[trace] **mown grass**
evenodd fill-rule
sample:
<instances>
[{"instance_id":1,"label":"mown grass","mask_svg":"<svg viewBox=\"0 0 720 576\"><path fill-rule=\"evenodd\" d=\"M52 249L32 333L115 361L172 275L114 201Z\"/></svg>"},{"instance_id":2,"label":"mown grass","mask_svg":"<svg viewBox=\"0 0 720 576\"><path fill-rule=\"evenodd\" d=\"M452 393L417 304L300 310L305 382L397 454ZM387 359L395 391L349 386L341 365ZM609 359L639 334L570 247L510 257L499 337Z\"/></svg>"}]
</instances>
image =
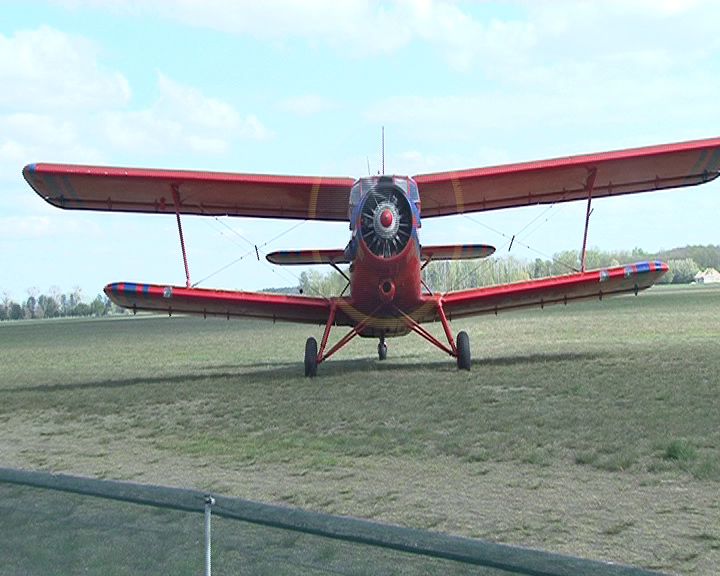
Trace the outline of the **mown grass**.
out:
<instances>
[{"instance_id":1,"label":"mown grass","mask_svg":"<svg viewBox=\"0 0 720 576\"><path fill-rule=\"evenodd\" d=\"M203 321L191 318L144 318L80 321L27 322L0 325L2 349L0 419L23 412L45 421L53 433L70 423L103 424L103 432L152 439L164 450L195 455L200 453L245 462L293 462L305 465L329 465L350 459L392 455L425 458L444 455L467 461L523 462L547 466L566 461L610 471L680 469L707 479L720 480L718 465L720 432L717 425L720 319L720 290L666 290L604 304L597 303L457 322L453 328L469 330L474 354L472 373L459 373L451 360L413 336L390 342L391 358L382 364L374 358L374 342L358 340L321 367L317 380L302 377L301 355L304 338L320 328L252 322Z\"/></svg>"},{"instance_id":2,"label":"mown grass","mask_svg":"<svg viewBox=\"0 0 720 576\"><path fill-rule=\"evenodd\" d=\"M84 321L43 321L0 324L0 427L3 464L142 479L149 462L168 462L169 469L187 467L188 477L209 466L227 470L270 470L288 480L312 476L312 482L329 482L313 501L285 483L272 493L276 499L331 510L355 510L372 515L371 495L356 509L361 495L343 493L343 475L381 469L389 459L428 470L423 481L443 478L436 462L467 468L471 477L481 477L495 466L509 465L541 477L568 469L662 481L708 482L716 492L720 478L720 345L720 287L657 288L642 295L454 322L453 329L469 331L473 356L472 372L457 372L454 361L414 336L389 341L388 361L376 360L376 342L358 339L321 367L317 379L304 379L301 359L307 335L321 336L321 327L258 322L146 317ZM429 526L443 517L408 508L393 512L395 521ZM223 490L252 497L252 489L231 476L211 481ZM631 521L619 520L597 529L604 537L638 529ZM132 449L141 452L146 460L122 457Z\"/></svg>"}]
</instances>

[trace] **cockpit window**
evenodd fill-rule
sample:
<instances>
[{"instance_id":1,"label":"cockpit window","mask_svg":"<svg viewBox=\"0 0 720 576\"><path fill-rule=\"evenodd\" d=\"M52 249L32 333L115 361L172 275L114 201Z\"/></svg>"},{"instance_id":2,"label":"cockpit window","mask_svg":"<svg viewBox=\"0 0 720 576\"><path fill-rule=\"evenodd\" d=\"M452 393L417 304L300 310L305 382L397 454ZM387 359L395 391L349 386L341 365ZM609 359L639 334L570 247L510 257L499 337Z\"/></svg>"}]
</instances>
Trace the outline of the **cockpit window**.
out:
<instances>
[{"instance_id":1,"label":"cockpit window","mask_svg":"<svg viewBox=\"0 0 720 576\"><path fill-rule=\"evenodd\" d=\"M360 201L362 194L362 180L357 180L351 189L349 203L351 208L357 205Z\"/></svg>"},{"instance_id":2,"label":"cockpit window","mask_svg":"<svg viewBox=\"0 0 720 576\"><path fill-rule=\"evenodd\" d=\"M406 195L407 195L408 189L408 179L403 177L393 177L393 183L397 186L401 188Z\"/></svg>"},{"instance_id":3,"label":"cockpit window","mask_svg":"<svg viewBox=\"0 0 720 576\"><path fill-rule=\"evenodd\" d=\"M419 192L418 187L414 180L408 177L407 181L408 185L408 190L407 188L406 194L409 200L414 203L419 203L420 201Z\"/></svg>"}]
</instances>

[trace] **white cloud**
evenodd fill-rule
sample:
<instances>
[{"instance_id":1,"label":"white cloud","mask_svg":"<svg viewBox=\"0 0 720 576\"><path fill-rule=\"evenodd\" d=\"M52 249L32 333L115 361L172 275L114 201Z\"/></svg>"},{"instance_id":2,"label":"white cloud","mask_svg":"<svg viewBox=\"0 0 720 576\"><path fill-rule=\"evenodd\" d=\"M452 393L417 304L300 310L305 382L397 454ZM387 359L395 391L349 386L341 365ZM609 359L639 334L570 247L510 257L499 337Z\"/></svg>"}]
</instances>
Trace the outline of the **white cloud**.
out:
<instances>
[{"instance_id":1,"label":"white cloud","mask_svg":"<svg viewBox=\"0 0 720 576\"><path fill-rule=\"evenodd\" d=\"M156 101L147 108L133 107L130 85L122 73L102 67L99 48L84 37L76 36L45 26L33 30L19 31L8 37L0 36L0 181L16 180L24 163L42 160L58 162L101 163L128 152L138 156L171 154L180 151L188 151L204 155L219 155L227 153L238 139L260 140L270 137L271 133L254 114L241 115L232 104L205 94L197 88L177 82L162 74L158 74Z\"/></svg>"},{"instance_id":2,"label":"white cloud","mask_svg":"<svg viewBox=\"0 0 720 576\"><path fill-rule=\"evenodd\" d=\"M327 42L338 48L345 48L353 52L377 54L389 52L410 41L410 34L395 4L381 4L369 3L362 0L347 0L340 2L333 0L278 0L271 2L235 2L228 0L179 0L169 11L167 4L159 0L143 4L162 16L175 19L188 24L257 38L282 42L298 38L305 40Z\"/></svg>"},{"instance_id":3,"label":"white cloud","mask_svg":"<svg viewBox=\"0 0 720 576\"><path fill-rule=\"evenodd\" d=\"M444 93L442 85L432 94L396 94L368 105L365 117L374 124L383 124L413 136L417 146L433 147L435 142L465 142L468 146L483 142L497 148L514 150L514 159L535 158L537 148L543 154L565 154L675 140L710 136L718 131L711 126L719 85L717 57L720 44L714 24L720 16L720 4L708 2L680 3L639 1L633 2L525 2L523 20L488 23L480 27L477 21L456 16L453 21L461 24L455 35L469 73L484 72L485 80L464 92L456 81L451 92ZM437 32L449 41L451 27L439 21ZM498 30L492 46L483 42L494 26Z\"/></svg>"},{"instance_id":4,"label":"white cloud","mask_svg":"<svg viewBox=\"0 0 720 576\"><path fill-rule=\"evenodd\" d=\"M40 161L93 163L102 161L102 156L98 150L84 141L82 121L75 121L65 114L62 119L52 114L19 112L0 116L0 182L19 182L22 168L27 163Z\"/></svg>"},{"instance_id":5,"label":"white cloud","mask_svg":"<svg viewBox=\"0 0 720 576\"><path fill-rule=\"evenodd\" d=\"M441 52L453 67L466 70L479 63L489 62L493 65L510 64L516 55L533 45L533 28L522 21L503 21L496 19L486 22L475 18L457 2L445 0L399 0L388 2L368 2L364 0L275 0L271 2L238 2L231 0L181 0L171 3L160 0L119 0L105 5L94 0L73 0L64 4L73 8L104 5L107 9L141 16L151 14L195 27L200 27L283 44L299 40L315 45L327 44L337 51L355 56L381 55L393 53L415 41L428 43Z\"/></svg>"},{"instance_id":6,"label":"white cloud","mask_svg":"<svg viewBox=\"0 0 720 576\"><path fill-rule=\"evenodd\" d=\"M46 26L37 29L18 31L11 37L0 35L0 78L2 86L0 93L0 106L16 110L43 110L48 111L93 110L101 107L126 104L130 98L130 88L123 74L102 69L97 60L98 50L93 43L83 38L72 36Z\"/></svg>"},{"instance_id":7,"label":"white cloud","mask_svg":"<svg viewBox=\"0 0 720 576\"><path fill-rule=\"evenodd\" d=\"M0 240L10 240L14 242L19 242L26 240L58 237L64 237L71 234L98 234L99 227L91 222L73 218L63 217L59 215L52 214L48 216L33 215L0 217Z\"/></svg>"},{"instance_id":8,"label":"white cloud","mask_svg":"<svg viewBox=\"0 0 720 576\"><path fill-rule=\"evenodd\" d=\"M252 114L243 116L231 105L219 99L206 96L198 89L175 81L164 75L158 74L158 97L151 107L141 110L123 110L110 112L105 115L103 121L104 134L108 141L119 149L137 153L160 154L173 150L183 149L202 154L215 155L227 153L236 138L260 140L271 137L270 131Z\"/></svg>"},{"instance_id":9,"label":"white cloud","mask_svg":"<svg viewBox=\"0 0 720 576\"><path fill-rule=\"evenodd\" d=\"M337 106L335 102L318 94L305 94L285 99L280 104L280 108L298 116L311 116L331 110Z\"/></svg>"},{"instance_id":10,"label":"white cloud","mask_svg":"<svg viewBox=\"0 0 720 576\"><path fill-rule=\"evenodd\" d=\"M462 168L477 166L489 166L507 163L514 160L508 156L506 151L493 147L480 145L469 148L459 153L444 152L439 154L429 154L413 149L403 151L391 159L393 172L412 175L446 171L453 167Z\"/></svg>"},{"instance_id":11,"label":"white cloud","mask_svg":"<svg viewBox=\"0 0 720 576\"><path fill-rule=\"evenodd\" d=\"M336 52L360 57L391 54L414 43L424 43L443 56L452 68L465 72L483 71L493 77L522 76L527 70L540 66L540 62L579 62L605 54L640 52L649 41L661 45L668 54L685 51L686 45L697 43L697 36L706 36L710 46L719 46L714 24L720 16L720 5L710 0L617 0L573 2L563 1L550 2L522 1L506 4L490 11L500 15L487 17L482 3L462 3L449 0L399 0L369 3L365 0L275 0L271 2L238 2L231 0L181 0L171 3L160 0L118 0L108 3L91 0L67 0L64 4L74 8L91 6L141 17L156 17L177 21L189 26L205 28L281 44L299 41L314 45L328 45Z\"/></svg>"}]
</instances>

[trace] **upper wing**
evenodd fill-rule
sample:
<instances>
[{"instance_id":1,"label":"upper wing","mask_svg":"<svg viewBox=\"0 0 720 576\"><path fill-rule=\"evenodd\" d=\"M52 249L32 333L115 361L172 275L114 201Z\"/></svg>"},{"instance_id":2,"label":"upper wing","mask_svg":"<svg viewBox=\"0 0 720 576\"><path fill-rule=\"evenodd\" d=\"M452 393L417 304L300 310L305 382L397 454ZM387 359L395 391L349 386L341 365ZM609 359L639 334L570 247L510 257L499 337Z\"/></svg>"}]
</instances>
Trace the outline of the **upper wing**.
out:
<instances>
[{"instance_id":1,"label":"upper wing","mask_svg":"<svg viewBox=\"0 0 720 576\"><path fill-rule=\"evenodd\" d=\"M184 214L245 216L323 220L348 220L348 198L354 180L350 178L334 178L141 169L51 164L30 164L24 168L23 175L32 188L46 201L58 207L69 209L154 213L175 213L175 191L179 201L178 210Z\"/></svg>"},{"instance_id":2,"label":"upper wing","mask_svg":"<svg viewBox=\"0 0 720 576\"><path fill-rule=\"evenodd\" d=\"M700 184L718 178L720 166L720 138L695 141L610 152L460 171L418 175L413 177L419 187L422 204L422 216L427 217L539 204L562 202L587 198L590 185L593 198L612 196Z\"/></svg>"},{"instance_id":3,"label":"upper wing","mask_svg":"<svg viewBox=\"0 0 720 576\"><path fill-rule=\"evenodd\" d=\"M455 318L529 307L563 304L574 301L592 299L626 293L636 293L653 285L668 269L667 265L658 261L652 261L555 277L447 293L442 299L443 307L449 318Z\"/></svg>"}]
</instances>

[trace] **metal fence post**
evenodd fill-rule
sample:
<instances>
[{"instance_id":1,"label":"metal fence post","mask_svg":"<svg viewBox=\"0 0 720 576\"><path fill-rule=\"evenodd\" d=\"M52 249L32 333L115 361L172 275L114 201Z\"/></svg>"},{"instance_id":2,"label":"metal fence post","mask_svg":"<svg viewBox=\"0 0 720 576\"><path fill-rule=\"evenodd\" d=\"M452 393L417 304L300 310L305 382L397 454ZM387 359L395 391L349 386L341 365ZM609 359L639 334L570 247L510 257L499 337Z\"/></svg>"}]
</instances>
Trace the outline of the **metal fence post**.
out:
<instances>
[{"instance_id":1,"label":"metal fence post","mask_svg":"<svg viewBox=\"0 0 720 576\"><path fill-rule=\"evenodd\" d=\"M215 499L209 495L205 495L205 510L204 514L205 520L205 576L211 576L211 508L215 503Z\"/></svg>"}]
</instances>

